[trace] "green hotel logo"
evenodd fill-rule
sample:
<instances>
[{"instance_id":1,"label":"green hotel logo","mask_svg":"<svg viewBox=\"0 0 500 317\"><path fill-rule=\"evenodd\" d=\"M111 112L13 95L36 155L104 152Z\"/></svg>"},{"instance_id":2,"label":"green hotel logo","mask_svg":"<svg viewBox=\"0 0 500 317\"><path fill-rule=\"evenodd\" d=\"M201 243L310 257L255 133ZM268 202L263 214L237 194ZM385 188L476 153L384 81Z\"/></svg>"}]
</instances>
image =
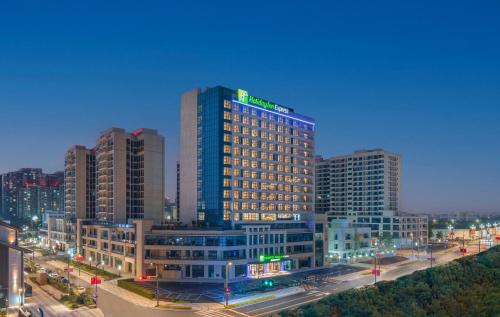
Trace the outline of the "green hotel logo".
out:
<instances>
[{"instance_id":1,"label":"green hotel logo","mask_svg":"<svg viewBox=\"0 0 500 317\"><path fill-rule=\"evenodd\" d=\"M244 103L248 103L248 99L249 97L248 92L242 89L238 89L237 92L238 97L238 101Z\"/></svg>"},{"instance_id":2,"label":"green hotel logo","mask_svg":"<svg viewBox=\"0 0 500 317\"><path fill-rule=\"evenodd\" d=\"M289 113L289 109L285 107L280 106L272 102L259 98L249 95L247 91L242 89L238 89L237 91L238 101L242 103L255 105L271 110L278 112L285 113Z\"/></svg>"}]
</instances>

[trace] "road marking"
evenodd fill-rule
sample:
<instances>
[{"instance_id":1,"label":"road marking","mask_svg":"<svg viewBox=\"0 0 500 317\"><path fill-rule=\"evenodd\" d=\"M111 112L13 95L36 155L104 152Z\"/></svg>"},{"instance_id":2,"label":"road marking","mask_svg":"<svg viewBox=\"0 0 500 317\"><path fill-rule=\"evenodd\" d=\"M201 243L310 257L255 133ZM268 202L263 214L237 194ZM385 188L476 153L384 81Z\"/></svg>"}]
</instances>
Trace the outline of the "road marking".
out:
<instances>
[{"instance_id":1,"label":"road marking","mask_svg":"<svg viewBox=\"0 0 500 317\"><path fill-rule=\"evenodd\" d=\"M252 313L256 311L267 309L272 307L279 306L292 302L299 301L301 301L301 303L305 303L302 301L304 298L305 297L300 297L292 300L286 301L281 302L276 304L266 306L262 308L255 309L247 311L247 313ZM317 295L312 295L313 296L317 297ZM311 295L310 296L305 296L307 297L311 297ZM319 295L321 295L320 293ZM314 300L316 300L315 298Z\"/></svg>"},{"instance_id":2,"label":"road marking","mask_svg":"<svg viewBox=\"0 0 500 317\"><path fill-rule=\"evenodd\" d=\"M319 299L315 298L310 300L301 302L296 304L293 304L286 308L287 309L289 309L297 306L301 306L308 303L317 301ZM254 315L256 317L261 316L265 316L273 314L271 313L278 312L283 310L285 309L273 309L275 310L267 311L267 312Z\"/></svg>"}]
</instances>

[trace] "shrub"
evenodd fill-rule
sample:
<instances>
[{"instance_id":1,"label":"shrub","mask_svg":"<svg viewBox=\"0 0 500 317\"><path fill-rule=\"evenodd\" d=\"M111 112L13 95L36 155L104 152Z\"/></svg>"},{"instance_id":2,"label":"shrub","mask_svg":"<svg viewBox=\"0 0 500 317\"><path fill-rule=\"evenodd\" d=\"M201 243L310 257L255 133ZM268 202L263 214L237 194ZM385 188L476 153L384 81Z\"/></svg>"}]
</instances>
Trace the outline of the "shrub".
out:
<instances>
[{"instance_id":1,"label":"shrub","mask_svg":"<svg viewBox=\"0 0 500 317\"><path fill-rule=\"evenodd\" d=\"M146 288L140 286L132 282L134 280L132 279L120 279L122 280L118 280L118 286L141 296L151 299L155 298L155 293L153 290Z\"/></svg>"}]
</instances>

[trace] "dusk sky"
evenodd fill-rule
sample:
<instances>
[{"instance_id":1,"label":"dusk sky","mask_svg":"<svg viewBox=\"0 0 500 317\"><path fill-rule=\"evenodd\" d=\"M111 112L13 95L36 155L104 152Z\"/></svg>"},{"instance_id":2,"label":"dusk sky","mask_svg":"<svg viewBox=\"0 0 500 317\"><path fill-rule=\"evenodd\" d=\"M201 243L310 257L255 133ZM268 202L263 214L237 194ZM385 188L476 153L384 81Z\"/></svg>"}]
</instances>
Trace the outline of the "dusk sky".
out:
<instances>
[{"instance_id":1,"label":"dusk sky","mask_svg":"<svg viewBox=\"0 0 500 317\"><path fill-rule=\"evenodd\" d=\"M0 122L3 135L0 139L0 173L24 167L40 167L49 172L63 169L65 150L73 144L93 146L101 130L114 126L132 130L142 127L156 128L166 139L167 192L171 197L175 191L175 165L179 152L179 100L182 93L193 88L221 85L231 88L244 88L254 95L280 103L317 120L316 153L325 156L347 154L358 149L381 148L402 154L402 208L409 212L468 210L500 212L500 1L411 1L188 1L78 1L0 1Z\"/></svg>"}]
</instances>

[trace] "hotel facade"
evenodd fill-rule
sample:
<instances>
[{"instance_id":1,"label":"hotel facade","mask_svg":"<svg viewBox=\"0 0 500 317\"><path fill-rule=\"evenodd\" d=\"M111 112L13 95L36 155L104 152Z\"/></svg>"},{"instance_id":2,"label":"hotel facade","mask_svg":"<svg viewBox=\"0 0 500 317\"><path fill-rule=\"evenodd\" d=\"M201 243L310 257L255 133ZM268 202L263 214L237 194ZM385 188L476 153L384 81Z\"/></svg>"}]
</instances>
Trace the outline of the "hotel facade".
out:
<instances>
[{"instance_id":1,"label":"hotel facade","mask_svg":"<svg viewBox=\"0 0 500 317\"><path fill-rule=\"evenodd\" d=\"M162 280L171 280L224 282L227 268L229 280L267 276L323 266L326 246L322 240L326 235L326 220L316 221L314 210L314 119L298 114L293 109L250 95L242 89L234 90L218 86L204 90L195 89L184 94L181 99L181 152L178 170L179 180L179 222L167 224L154 217L104 223L81 221L78 240L82 241L83 256L138 278L158 274Z\"/></svg>"}]
</instances>

